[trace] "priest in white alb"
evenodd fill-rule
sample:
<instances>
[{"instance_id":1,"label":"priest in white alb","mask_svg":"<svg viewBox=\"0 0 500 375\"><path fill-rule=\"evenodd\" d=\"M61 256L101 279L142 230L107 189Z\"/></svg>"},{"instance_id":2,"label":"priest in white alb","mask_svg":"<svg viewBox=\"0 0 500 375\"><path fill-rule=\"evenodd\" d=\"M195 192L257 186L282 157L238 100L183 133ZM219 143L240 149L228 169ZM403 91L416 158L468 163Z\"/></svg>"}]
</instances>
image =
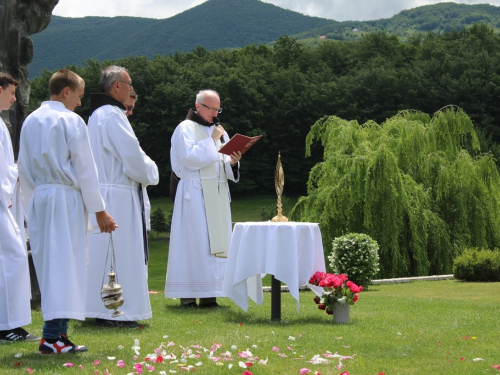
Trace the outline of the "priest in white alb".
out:
<instances>
[{"instance_id":1,"label":"priest in white alb","mask_svg":"<svg viewBox=\"0 0 500 375\"><path fill-rule=\"evenodd\" d=\"M91 94L90 118L88 124L91 145L98 171L100 189L108 210L115 218L119 227L113 236L118 282L122 287L124 303L120 308L124 315L111 318L112 311L105 308L100 296L103 277L109 271L110 259L106 266L106 258L110 239L100 234L89 235L89 269L87 281L87 317L96 319L96 324L103 327L128 328L138 327L137 321L152 318L149 295L147 271L148 257L146 226L147 222L145 201L146 197L145 190L148 185L156 185L159 181L158 169L155 163L142 149L125 113L126 109L125 104L128 100L132 89L132 80L126 68L110 65L101 72L100 84L101 94Z\"/></svg>"},{"instance_id":2,"label":"priest in white alb","mask_svg":"<svg viewBox=\"0 0 500 375\"><path fill-rule=\"evenodd\" d=\"M239 182L239 162L242 153L236 152L229 156L218 152L222 142L228 142L227 134L218 122L217 116L222 110L218 93L212 90L202 90L197 94L195 103L196 111L189 110L187 118L179 124L172 135L170 156L172 170L180 180L176 190L170 237L165 293L166 298L180 298L180 306L197 307L196 298L199 298L199 308L217 307L216 297L224 297L223 286L227 256L232 229L231 224L230 199L228 180Z\"/></svg>"}]
</instances>

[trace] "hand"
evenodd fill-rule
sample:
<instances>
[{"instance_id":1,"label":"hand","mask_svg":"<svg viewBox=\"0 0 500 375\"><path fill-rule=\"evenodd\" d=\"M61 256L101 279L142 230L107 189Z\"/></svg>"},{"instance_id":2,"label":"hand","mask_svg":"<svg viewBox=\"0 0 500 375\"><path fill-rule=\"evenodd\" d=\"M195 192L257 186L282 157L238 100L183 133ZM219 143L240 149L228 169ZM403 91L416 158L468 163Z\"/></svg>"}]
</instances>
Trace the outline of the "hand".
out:
<instances>
[{"instance_id":1,"label":"hand","mask_svg":"<svg viewBox=\"0 0 500 375\"><path fill-rule=\"evenodd\" d=\"M215 126L212 132L211 137L213 138L214 142L218 141L224 134L224 128L220 125L216 126Z\"/></svg>"},{"instance_id":2,"label":"hand","mask_svg":"<svg viewBox=\"0 0 500 375\"><path fill-rule=\"evenodd\" d=\"M116 226L114 219L105 211L95 212L97 222L100 230L101 232L110 233L115 230L118 226L117 224Z\"/></svg>"},{"instance_id":3,"label":"hand","mask_svg":"<svg viewBox=\"0 0 500 375\"><path fill-rule=\"evenodd\" d=\"M8 208L11 208L12 206L12 198L10 198Z\"/></svg>"},{"instance_id":4,"label":"hand","mask_svg":"<svg viewBox=\"0 0 500 375\"><path fill-rule=\"evenodd\" d=\"M230 162L231 166L233 166L237 164L240 160L242 156L241 152L237 151L234 151L230 156L231 160Z\"/></svg>"}]
</instances>

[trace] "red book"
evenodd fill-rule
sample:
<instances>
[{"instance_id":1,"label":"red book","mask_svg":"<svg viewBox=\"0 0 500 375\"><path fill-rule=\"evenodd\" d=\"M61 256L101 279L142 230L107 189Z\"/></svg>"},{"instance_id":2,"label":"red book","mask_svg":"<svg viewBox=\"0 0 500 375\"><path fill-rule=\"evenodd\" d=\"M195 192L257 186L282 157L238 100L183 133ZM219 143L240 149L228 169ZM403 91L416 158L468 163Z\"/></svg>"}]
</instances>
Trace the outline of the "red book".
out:
<instances>
[{"instance_id":1,"label":"red book","mask_svg":"<svg viewBox=\"0 0 500 375\"><path fill-rule=\"evenodd\" d=\"M256 143L262 136L262 135L251 137L246 136L236 133L227 143L223 145L219 151L224 154L230 155L236 151L240 151L242 155Z\"/></svg>"}]
</instances>

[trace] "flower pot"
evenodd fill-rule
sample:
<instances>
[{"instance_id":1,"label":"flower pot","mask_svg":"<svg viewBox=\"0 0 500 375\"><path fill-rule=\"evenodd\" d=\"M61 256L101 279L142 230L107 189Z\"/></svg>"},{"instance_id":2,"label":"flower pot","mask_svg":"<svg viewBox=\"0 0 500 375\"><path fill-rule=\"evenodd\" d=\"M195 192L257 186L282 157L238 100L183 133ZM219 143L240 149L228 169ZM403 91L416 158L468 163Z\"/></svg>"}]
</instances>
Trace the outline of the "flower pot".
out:
<instances>
[{"instance_id":1,"label":"flower pot","mask_svg":"<svg viewBox=\"0 0 500 375\"><path fill-rule=\"evenodd\" d=\"M338 303L339 302L334 302L332 306L333 317L334 323L336 323L345 324L350 323L350 305L346 302L343 306Z\"/></svg>"}]
</instances>

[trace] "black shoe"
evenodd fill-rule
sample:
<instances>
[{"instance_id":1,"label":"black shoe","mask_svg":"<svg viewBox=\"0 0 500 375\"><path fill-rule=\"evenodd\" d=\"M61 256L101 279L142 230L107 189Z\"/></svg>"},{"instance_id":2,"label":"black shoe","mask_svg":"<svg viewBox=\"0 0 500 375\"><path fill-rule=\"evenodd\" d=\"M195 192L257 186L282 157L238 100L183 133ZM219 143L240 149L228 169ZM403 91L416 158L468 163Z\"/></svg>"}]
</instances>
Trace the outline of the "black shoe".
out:
<instances>
[{"instance_id":1,"label":"black shoe","mask_svg":"<svg viewBox=\"0 0 500 375\"><path fill-rule=\"evenodd\" d=\"M181 305L180 306L180 307L187 308L196 308L199 306L195 303L197 302L189 302L189 303Z\"/></svg>"},{"instance_id":2,"label":"black shoe","mask_svg":"<svg viewBox=\"0 0 500 375\"><path fill-rule=\"evenodd\" d=\"M96 324L97 326L106 327L127 328L136 328L140 325L135 321L129 321L111 320L96 318Z\"/></svg>"},{"instance_id":3,"label":"black shoe","mask_svg":"<svg viewBox=\"0 0 500 375\"><path fill-rule=\"evenodd\" d=\"M210 303L201 304L200 303L199 308L217 308L221 306L216 303L218 302L208 302Z\"/></svg>"},{"instance_id":4,"label":"black shoe","mask_svg":"<svg viewBox=\"0 0 500 375\"><path fill-rule=\"evenodd\" d=\"M74 353L87 352L88 348L85 346L81 346L73 344L64 333L54 343L50 343L45 339L41 339L39 347L39 352L42 354L51 354Z\"/></svg>"},{"instance_id":5,"label":"black shoe","mask_svg":"<svg viewBox=\"0 0 500 375\"><path fill-rule=\"evenodd\" d=\"M11 330L5 331L1 331L0 334L0 343L9 343L19 341L38 341L42 338L32 335L22 328L20 327Z\"/></svg>"}]
</instances>

